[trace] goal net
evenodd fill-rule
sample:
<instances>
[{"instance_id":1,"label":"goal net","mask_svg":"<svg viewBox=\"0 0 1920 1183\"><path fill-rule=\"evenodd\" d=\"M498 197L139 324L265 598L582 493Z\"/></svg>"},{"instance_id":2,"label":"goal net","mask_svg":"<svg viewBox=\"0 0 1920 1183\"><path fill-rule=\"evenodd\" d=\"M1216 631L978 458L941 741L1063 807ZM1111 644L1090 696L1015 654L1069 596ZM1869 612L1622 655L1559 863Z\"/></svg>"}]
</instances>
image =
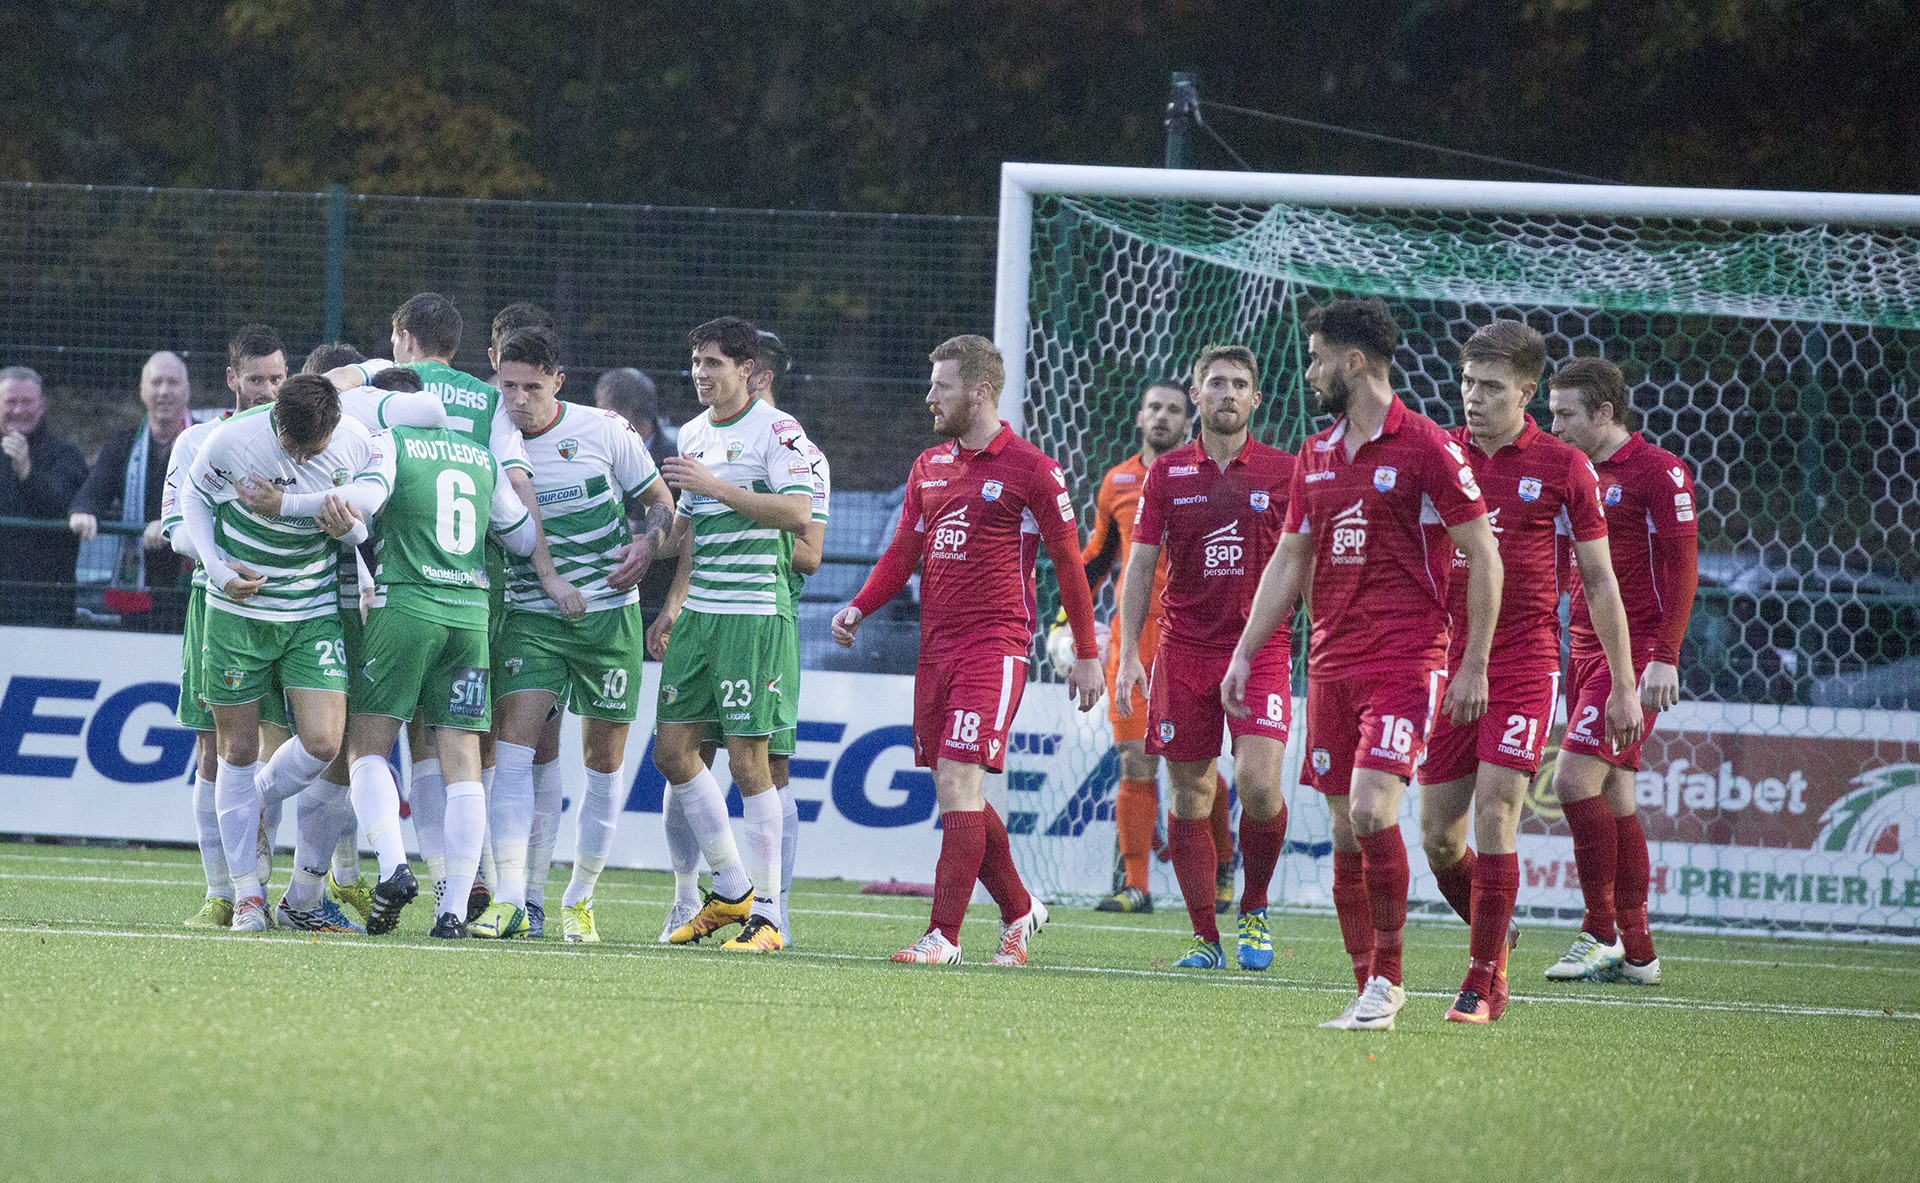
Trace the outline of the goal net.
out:
<instances>
[{"instance_id":1,"label":"goal net","mask_svg":"<svg viewBox=\"0 0 1920 1183\"><path fill-rule=\"evenodd\" d=\"M1299 320L1308 308L1338 296L1382 296L1404 330L1392 384L1412 406L1446 426L1459 422L1458 348L1493 317L1523 318L1548 338L1550 363L1600 353L1625 369L1644 433L1691 464L1698 482L1701 587L1682 655L1683 704L1660 717L1636 785L1653 849L1652 911L1667 925L1754 926L1787 932L1920 934L1920 388L1920 201L1912 198L1231 174L1008 164L1004 169L996 335L1010 366L1002 412L1071 473L1078 502L1089 510L1102 473L1138 448L1133 416L1147 383L1184 374L1200 347L1217 340L1249 345L1261 361L1264 396L1255 437L1292 451L1314 429ZM1112 889L1116 766L1103 709L1074 717L1032 688L1005 793L1021 869L1052 898L1086 903ZM1522 915L1572 920L1581 907L1569 836L1551 792L1551 765L1533 781L1522 821ZM1291 906L1330 903L1330 841L1324 804L1298 785L1300 710L1288 766L1291 827L1275 890ZM1417 785L1401 818L1414 866L1415 906L1445 909L1419 850ZM1170 865L1155 861L1153 894L1178 899ZM1529 410L1547 426L1544 390ZM1059 678L1040 658L1036 678Z\"/></svg>"}]
</instances>

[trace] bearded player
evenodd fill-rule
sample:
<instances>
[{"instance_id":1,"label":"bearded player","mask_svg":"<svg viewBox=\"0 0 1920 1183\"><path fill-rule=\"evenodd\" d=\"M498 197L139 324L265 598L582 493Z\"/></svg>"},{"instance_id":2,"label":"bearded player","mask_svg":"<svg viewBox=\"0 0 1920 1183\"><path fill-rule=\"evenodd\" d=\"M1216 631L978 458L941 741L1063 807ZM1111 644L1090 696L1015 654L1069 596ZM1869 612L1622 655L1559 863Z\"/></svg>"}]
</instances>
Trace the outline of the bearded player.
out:
<instances>
[{"instance_id":1,"label":"bearded player","mask_svg":"<svg viewBox=\"0 0 1920 1183\"><path fill-rule=\"evenodd\" d=\"M1677 659L1697 588L1697 526L1692 473L1683 461L1637 434L1622 371L1602 358L1577 358L1558 368L1548 384L1554 431L1562 440L1585 453L1595 465L1611 541L1611 563L1628 619L1633 675L1649 732L1655 714L1678 703ZM1587 588L1587 555L1580 558L1583 585L1572 594L1568 723L1555 769L1555 789L1571 833L1586 911L1580 935L1564 956L1545 971L1549 980L1607 980L1655 986L1662 976L1650 933L1647 905L1651 858L1638 818L1633 777L1640 764L1641 741L1623 745L1610 735L1615 693L1633 686L1605 649L1605 613ZM1601 736L1604 710L1609 735Z\"/></svg>"},{"instance_id":2,"label":"bearded player","mask_svg":"<svg viewBox=\"0 0 1920 1183\"><path fill-rule=\"evenodd\" d=\"M1538 389L1547 353L1541 334L1518 320L1497 320L1475 332L1462 349L1462 393L1466 423L1448 433L1465 453L1486 504L1507 577L1489 658L1489 707L1479 719L1460 726L1444 715L1435 721L1421 769L1421 831L1427 859L1444 896L1470 928L1469 969L1446 1020L1482 1024L1500 1018L1508 999L1507 954L1519 935L1512 922L1519 881L1516 836L1525 789L1539 765L1552 724L1559 688L1558 560L1562 539L1575 549L1611 668L1627 671L1627 625L1609 564L1605 521L1591 465L1582 453L1540 430L1524 409ZM1641 713L1625 678L1607 702L1609 735L1622 746L1638 739ZM1455 550L1448 609L1456 620L1466 618L1467 558ZM1448 653L1448 671L1457 670L1465 656L1466 635L1456 629ZM1470 811L1477 850L1466 845Z\"/></svg>"},{"instance_id":3,"label":"bearded player","mask_svg":"<svg viewBox=\"0 0 1920 1183\"><path fill-rule=\"evenodd\" d=\"M1095 596L1108 573L1127 571L1132 528L1148 468L1162 454L1186 442L1191 418L1186 390L1175 381L1159 381L1145 388L1136 418L1141 440L1140 451L1109 470L1101 481L1087 543L1081 550L1091 592ZM1110 643L1106 666L1109 720L1120 761L1120 782L1116 804L1117 841L1125 882L1095 907L1100 912L1151 913L1153 906L1148 884L1148 867L1158 821L1158 757L1146 754L1147 703L1143 693L1134 692L1131 713L1123 715L1114 689L1119 666L1119 647ZM1212 825L1219 865L1215 894L1216 913L1231 905L1232 888L1232 841L1228 818L1228 796L1223 783L1215 791ZM1139 644L1142 665L1151 668L1164 620L1161 598L1167 575L1165 555L1154 572L1147 620ZM1116 609L1125 592L1116 586Z\"/></svg>"},{"instance_id":4,"label":"bearded player","mask_svg":"<svg viewBox=\"0 0 1920 1183\"><path fill-rule=\"evenodd\" d=\"M1221 689L1228 712L1241 717L1256 656L1311 586L1307 737L1310 776L1328 803L1334 847L1334 900L1360 993L1339 1016L1324 1027L1390 1030L1405 999L1400 960L1410 872L1398 821L1401 797L1419 762L1436 711L1465 726L1486 711L1488 654L1500 600L1502 566L1478 487L1461 448L1437 424L1406 407L1390 386L1390 363L1401 333L1381 300L1336 300L1305 317L1310 364L1306 375L1320 409L1337 417L1332 427L1308 438L1297 457L1283 542L1265 571ZM1450 539L1468 559L1467 640L1456 674L1448 676Z\"/></svg>"},{"instance_id":5,"label":"bearded player","mask_svg":"<svg viewBox=\"0 0 1920 1183\"><path fill-rule=\"evenodd\" d=\"M1272 962L1271 939L1266 917L1268 887L1284 841L1287 813L1282 792L1283 757L1291 715L1291 627L1283 623L1255 653L1247 689L1258 709L1226 718L1219 688L1261 575L1281 536L1295 461L1291 455L1250 438L1250 417L1261 401L1256 357L1245 347L1215 345L1204 350L1195 363L1193 395L1200 417L1200 438L1155 460L1141 496L1119 614L1117 695L1123 713L1131 713L1133 692L1148 681L1139 651L1154 569L1165 552L1168 572L1162 599L1166 621L1151 680L1146 751L1168 760L1174 796L1169 832L1172 859L1193 927L1193 945L1174 965L1211 970L1224 965L1214 903L1215 844L1207 820L1221 792L1215 766L1224 727L1231 736L1237 786L1244 810L1241 828L1245 881L1238 923L1238 963L1248 970L1265 970Z\"/></svg>"},{"instance_id":6,"label":"bearded player","mask_svg":"<svg viewBox=\"0 0 1920 1183\"><path fill-rule=\"evenodd\" d=\"M908 964L960 963L960 929L976 878L1001 908L1000 940L993 964L1025 965L1029 939L1047 922L1047 907L1028 893L1014 865L1004 823L982 794L983 775L1002 771L1007 741L1025 684L1037 616L1033 563L1042 541L1058 572L1061 596L1074 637L1075 657L1066 682L1081 711L1091 710L1104 688L1070 493L1060 467L997 418L997 402L1005 380L1003 358L989 339L968 334L945 341L929 355L933 367L927 400L935 431L952 441L921 453L912 467L897 532L859 594L831 622L834 641L849 648L861 621L900 592L917 566L922 568L922 639L915 684L915 763L933 769L943 832L929 927L923 936L891 959Z\"/></svg>"}]
</instances>

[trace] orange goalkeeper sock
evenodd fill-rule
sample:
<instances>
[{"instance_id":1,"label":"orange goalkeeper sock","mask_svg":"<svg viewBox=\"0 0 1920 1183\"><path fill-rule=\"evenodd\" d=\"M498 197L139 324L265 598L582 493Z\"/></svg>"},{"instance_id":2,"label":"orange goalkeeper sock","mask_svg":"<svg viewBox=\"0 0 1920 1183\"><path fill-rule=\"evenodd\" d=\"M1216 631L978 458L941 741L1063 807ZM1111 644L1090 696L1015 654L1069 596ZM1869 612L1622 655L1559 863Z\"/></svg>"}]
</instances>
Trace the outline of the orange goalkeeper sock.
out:
<instances>
[{"instance_id":1,"label":"orange goalkeeper sock","mask_svg":"<svg viewBox=\"0 0 1920 1183\"><path fill-rule=\"evenodd\" d=\"M1152 780L1123 780L1120 784L1116 805L1118 844L1124 867L1126 884L1143 892L1148 891L1148 867L1158 819L1157 783Z\"/></svg>"}]
</instances>

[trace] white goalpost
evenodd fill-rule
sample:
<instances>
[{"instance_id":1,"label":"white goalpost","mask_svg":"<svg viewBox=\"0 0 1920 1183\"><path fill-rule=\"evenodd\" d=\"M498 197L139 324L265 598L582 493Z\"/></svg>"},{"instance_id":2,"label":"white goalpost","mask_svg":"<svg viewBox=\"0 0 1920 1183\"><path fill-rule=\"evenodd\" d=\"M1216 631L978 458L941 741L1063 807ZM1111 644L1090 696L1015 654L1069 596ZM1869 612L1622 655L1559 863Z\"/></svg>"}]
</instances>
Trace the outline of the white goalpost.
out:
<instances>
[{"instance_id":1,"label":"white goalpost","mask_svg":"<svg viewBox=\"0 0 1920 1183\"><path fill-rule=\"evenodd\" d=\"M1104 470L1134 450L1133 403L1147 382L1176 375L1207 342L1244 342L1262 359L1261 439L1291 450L1311 430L1297 322L1305 309L1338 295L1386 298L1405 334L1393 385L1415 407L1446 425L1458 421L1457 348L1495 316L1524 318L1548 337L1551 362L1600 353L1625 367L1647 434L1694 465L1701 496L1701 591L1683 655L1683 704L1662 716L1640 777L1643 820L1654 846L1653 910L1667 925L1756 926L1778 931L1920 936L1920 566L1912 561L1920 526L1920 197L1342 177L1006 163L1002 170L995 336L1008 367L1000 414L1066 466L1086 507ZM1110 887L1113 759L1100 707L1093 716L1039 721L1007 794L1021 869L1056 898L1090 900ZM1522 913L1570 917L1580 906L1569 845L1545 768L1531 790L1522 831ZM1330 876L1324 808L1298 790L1278 885L1290 905L1324 904ZM1417 900L1439 901L1409 817ZM1155 895L1178 896L1169 870L1156 868Z\"/></svg>"}]
</instances>

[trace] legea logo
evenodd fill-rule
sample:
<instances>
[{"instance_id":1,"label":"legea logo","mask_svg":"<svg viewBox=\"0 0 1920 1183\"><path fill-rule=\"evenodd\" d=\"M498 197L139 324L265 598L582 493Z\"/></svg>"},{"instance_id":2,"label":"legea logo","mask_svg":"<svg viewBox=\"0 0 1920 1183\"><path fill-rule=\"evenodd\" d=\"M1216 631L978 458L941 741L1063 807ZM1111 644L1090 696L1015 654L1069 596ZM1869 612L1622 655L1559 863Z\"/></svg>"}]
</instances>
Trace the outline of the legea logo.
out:
<instances>
[{"instance_id":1,"label":"legea logo","mask_svg":"<svg viewBox=\"0 0 1920 1183\"><path fill-rule=\"evenodd\" d=\"M1821 828L1813 844L1813 850L1862 854L1873 853L1890 830L1897 830L1903 855L1920 846L1920 764L1900 763L1880 767L1851 780L1857 787L1832 803L1821 816Z\"/></svg>"}]
</instances>

